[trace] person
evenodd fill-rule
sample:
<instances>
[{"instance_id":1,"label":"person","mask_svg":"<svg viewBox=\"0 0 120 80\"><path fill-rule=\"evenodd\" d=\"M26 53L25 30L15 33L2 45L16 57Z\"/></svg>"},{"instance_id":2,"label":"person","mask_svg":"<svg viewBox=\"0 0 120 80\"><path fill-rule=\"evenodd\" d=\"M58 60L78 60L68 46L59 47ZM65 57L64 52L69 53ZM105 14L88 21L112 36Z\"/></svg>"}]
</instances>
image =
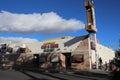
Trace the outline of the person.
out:
<instances>
[{"instance_id":1,"label":"person","mask_svg":"<svg viewBox=\"0 0 120 80\"><path fill-rule=\"evenodd\" d=\"M102 60L100 56L99 61L99 68L102 69Z\"/></svg>"},{"instance_id":2,"label":"person","mask_svg":"<svg viewBox=\"0 0 120 80\"><path fill-rule=\"evenodd\" d=\"M108 67L106 60L105 63L105 71L107 71Z\"/></svg>"},{"instance_id":3,"label":"person","mask_svg":"<svg viewBox=\"0 0 120 80\"><path fill-rule=\"evenodd\" d=\"M109 63L109 71L112 71L113 70L112 65L112 60L110 60Z\"/></svg>"}]
</instances>

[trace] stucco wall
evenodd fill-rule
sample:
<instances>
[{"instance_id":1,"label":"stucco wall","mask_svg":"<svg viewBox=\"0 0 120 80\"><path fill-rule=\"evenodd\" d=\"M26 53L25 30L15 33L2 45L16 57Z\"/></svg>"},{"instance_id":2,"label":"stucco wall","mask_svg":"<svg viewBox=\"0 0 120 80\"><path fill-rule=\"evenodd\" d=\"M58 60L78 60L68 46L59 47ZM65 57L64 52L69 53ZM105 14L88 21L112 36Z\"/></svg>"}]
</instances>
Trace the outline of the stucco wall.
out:
<instances>
[{"instance_id":1,"label":"stucco wall","mask_svg":"<svg viewBox=\"0 0 120 80\"><path fill-rule=\"evenodd\" d=\"M89 50L89 41L88 40L90 39L86 38L88 39L85 39L82 41L81 42L75 50L74 49L73 55L79 55L80 54L84 56L83 59L85 60L81 63L72 63L72 67L77 69L80 70L90 70L90 63Z\"/></svg>"},{"instance_id":2,"label":"stucco wall","mask_svg":"<svg viewBox=\"0 0 120 80\"><path fill-rule=\"evenodd\" d=\"M104 65L106 60L107 63L109 63L109 60L112 60L115 56L115 51L110 48L104 46L100 44L97 44L97 52L100 58L101 57ZM95 51L93 49L91 53L92 53L92 61L94 64L95 60Z\"/></svg>"}]
</instances>

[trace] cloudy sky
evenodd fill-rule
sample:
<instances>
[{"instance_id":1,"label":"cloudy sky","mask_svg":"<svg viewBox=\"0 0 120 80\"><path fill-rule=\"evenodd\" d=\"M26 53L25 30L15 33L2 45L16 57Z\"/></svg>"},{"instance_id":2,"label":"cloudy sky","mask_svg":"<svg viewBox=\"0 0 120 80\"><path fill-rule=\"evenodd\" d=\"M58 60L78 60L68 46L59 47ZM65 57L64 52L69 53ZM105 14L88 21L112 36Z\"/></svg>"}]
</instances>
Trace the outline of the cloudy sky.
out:
<instances>
[{"instance_id":1,"label":"cloudy sky","mask_svg":"<svg viewBox=\"0 0 120 80\"><path fill-rule=\"evenodd\" d=\"M83 3L88 0L84 0L39 0L0 0L0 42L4 42L8 41L19 43L17 42L23 43L30 42L35 42L42 41L46 39L59 37L64 36L73 36L73 37L77 36L81 36L87 34L88 34L84 29L85 24L87 24L86 13ZM113 1L115 0L109 0L109 2L106 0L93 0L95 4L96 17L96 21L98 30L97 37L98 38L100 43L106 46L108 46L114 48L118 48L118 39L120 39L120 26L119 28L120 22L119 24L120 19L120 15L119 7L120 7L118 3L120 2L119 0Z\"/></svg>"},{"instance_id":2,"label":"cloudy sky","mask_svg":"<svg viewBox=\"0 0 120 80\"><path fill-rule=\"evenodd\" d=\"M57 13L53 12L44 13L40 14L41 13L24 14L11 13L6 11L1 11L0 16L0 32L12 33L25 34L45 34L47 35L68 32L72 32L82 29L84 29L84 23L80 21L75 19L71 19L67 20L59 16Z\"/></svg>"}]
</instances>

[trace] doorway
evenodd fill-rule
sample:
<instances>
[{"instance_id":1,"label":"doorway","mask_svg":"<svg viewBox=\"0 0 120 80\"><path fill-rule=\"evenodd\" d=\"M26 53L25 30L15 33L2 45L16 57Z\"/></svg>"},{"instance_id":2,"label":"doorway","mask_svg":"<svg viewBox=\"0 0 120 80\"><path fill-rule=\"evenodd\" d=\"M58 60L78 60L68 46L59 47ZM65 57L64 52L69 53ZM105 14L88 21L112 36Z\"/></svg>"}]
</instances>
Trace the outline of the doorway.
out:
<instances>
[{"instance_id":1,"label":"doorway","mask_svg":"<svg viewBox=\"0 0 120 80\"><path fill-rule=\"evenodd\" d=\"M71 53L64 53L65 59L66 70L72 69L71 68Z\"/></svg>"},{"instance_id":2,"label":"doorway","mask_svg":"<svg viewBox=\"0 0 120 80\"><path fill-rule=\"evenodd\" d=\"M34 66L35 67L39 67L39 54L34 54L33 62Z\"/></svg>"}]
</instances>

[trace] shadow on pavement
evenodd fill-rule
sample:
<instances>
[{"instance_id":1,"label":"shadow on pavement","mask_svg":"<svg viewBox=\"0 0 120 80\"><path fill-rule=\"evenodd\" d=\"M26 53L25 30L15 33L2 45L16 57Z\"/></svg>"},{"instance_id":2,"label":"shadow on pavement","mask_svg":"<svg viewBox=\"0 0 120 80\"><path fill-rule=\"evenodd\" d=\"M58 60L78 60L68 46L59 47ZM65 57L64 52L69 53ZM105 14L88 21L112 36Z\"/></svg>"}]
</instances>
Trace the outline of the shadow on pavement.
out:
<instances>
[{"instance_id":1,"label":"shadow on pavement","mask_svg":"<svg viewBox=\"0 0 120 80\"><path fill-rule=\"evenodd\" d=\"M30 80L47 80L49 79L41 78L37 78L34 76L29 74L24 71L19 71L22 73L26 75L32 79L27 79Z\"/></svg>"},{"instance_id":2,"label":"shadow on pavement","mask_svg":"<svg viewBox=\"0 0 120 80\"><path fill-rule=\"evenodd\" d=\"M120 70L119 72L117 71L113 71L111 74L112 76L110 80L120 80Z\"/></svg>"},{"instance_id":3,"label":"shadow on pavement","mask_svg":"<svg viewBox=\"0 0 120 80\"><path fill-rule=\"evenodd\" d=\"M75 77L79 77L78 78L80 77L86 79L95 80L94 77L100 78L104 78L106 80L120 80L120 72L116 72L116 71L109 74L96 73L90 72L84 72L86 71L82 72L83 71L79 72L75 72L71 74L66 73L62 73L63 75L67 75ZM27 71L28 71L41 74L42 75L44 75L55 79L62 80L69 80L62 77L54 75L56 72L57 71L53 72L55 71L46 72L42 70L35 69L25 70L27 69L23 70L17 70L19 71L26 75L30 77L31 79L28 80L51 80L47 78L38 78L32 75L27 73ZM82 75L84 76L79 76Z\"/></svg>"},{"instance_id":4,"label":"shadow on pavement","mask_svg":"<svg viewBox=\"0 0 120 80\"><path fill-rule=\"evenodd\" d=\"M107 77L106 78L105 80L109 80L107 76L100 74L102 75L98 74L100 75L96 74L96 75L92 73L92 74L87 72L75 73L70 74L66 72L61 74L64 75L68 76L66 75L71 76L79 78L82 78L86 80L86 79L89 80L99 80L94 78L97 77L102 78L101 75L105 77L103 78ZM54 74L59 72L54 71L49 71L48 73L44 71L34 70L29 70L27 71L35 72L36 74L36 72L40 74L48 76L56 79L63 80L69 80L67 79L66 79L62 77L54 75ZM38 80L49 80L47 79L35 79ZM35 78L33 80L36 78L32 76L32 78ZM26 71L25 69L24 73L25 75L25 71ZM87 74L87 75L86 76L86 74ZM29 76L30 76L30 75L29 74ZM81 76L82 75L84 76Z\"/></svg>"},{"instance_id":5,"label":"shadow on pavement","mask_svg":"<svg viewBox=\"0 0 120 80\"><path fill-rule=\"evenodd\" d=\"M86 76L92 77L103 78L109 79L109 76L107 74L97 73L85 71L79 71L81 72L76 72L73 74Z\"/></svg>"},{"instance_id":6,"label":"shadow on pavement","mask_svg":"<svg viewBox=\"0 0 120 80\"><path fill-rule=\"evenodd\" d=\"M44 75L55 79L62 80L68 80L63 78L50 74L49 74L45 72L41 71L42 72L38 71L33 71L29 70L28 71L33 72L37 73L36 72L42 75ZM28 80L52 80L50 79L42 78L38 78L30 74L29 75L26 71L28 70L20 70L18 71L30 77L31 79ZM54 73L54 72L53 71L53 73ZM56 73L56 72L55 71L55 73Z\"/></svg>"}]
</instances>

